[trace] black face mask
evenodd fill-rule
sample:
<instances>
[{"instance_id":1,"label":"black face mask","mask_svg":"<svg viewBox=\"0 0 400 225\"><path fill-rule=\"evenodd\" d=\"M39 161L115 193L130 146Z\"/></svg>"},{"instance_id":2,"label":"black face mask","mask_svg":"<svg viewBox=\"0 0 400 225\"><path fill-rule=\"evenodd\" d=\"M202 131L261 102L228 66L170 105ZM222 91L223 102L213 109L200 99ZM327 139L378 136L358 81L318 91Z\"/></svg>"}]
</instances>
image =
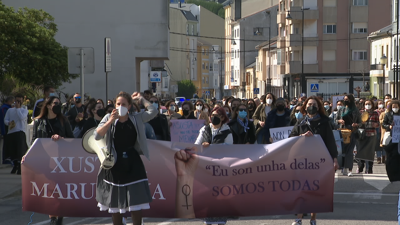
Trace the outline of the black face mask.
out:
<instances>
[{"instance_id":1,"label":"black face mask","mask_svg":"<svg viewBox=\"0 0 400 225\"><path fill-rule=\"evenodd\" d=\"M182 110L184 116L188 116L189 114L189 110Z\"/></svg>"},{"instance_id":2,"label":"black face mask","mask_svg":"<svg viewBox=\"0 0 400 225\"><path fill-rule=\"evenodd\" d=\"M211 121L213 125L217 125L220 124L221 120L219 117L215 116L213 116L212 119L212 121Z\"/></svg>"},{"instance_id":3,"label":"black face mask","mask_svg":"<svg viewBox=\"0 0 400 225\"><path fill-rule=\"evenodd\" d=\"M61 107L60 105L54 105L52 108L53 113L57 115L61 114L61 110L62 112Z\"/></svg>"},{"instance_id":4,"label":"black face mask","mask_svg":"<svg viewBox=\"0 0 400 225\"><path fill-rule=\"evenodd\" d=\"M344 101L344 105L347 106L351 105L350 104L350 102L348 101Z\"/></svg>"},{"instance_id":5,"label":"black face mask","mask_svg":"<svg viewBox=\"0 0 400 225\"><path fill-rule=\"evenodd\" d=\"M277 110L279 111L283 111L285 107L284 105L277 105Z\"/></svg>"},{"instance_id":6,"label":"black face mask","mask_svg":"<svg viewBox=\"0 0 400 225\"><path fill-rule=\"evenodd\" d=\"M237 107L232 107L232 111L234 112L236 108Z\"/></svg>"},{"instance_id":7,"label":"black face mask","mask_svg":"<svg viewBox=\"0 0 400 225\"><path fill-rule=\"evenodd\" d=\"M103 117L105 114L105 110L103 109L98 109L96 112L96 113L99 117Z\"/></svg>"},{"instance_id":8,"label":"black face mask","mask_svg":"<svg viewBox=\"0 0 400 225\"><path fill-rule=\"evenodd\" d=\"M80 99L75 99L75 103L77 104L81 103L81 99L79 98Z\"/></svg>"},{"instance_id":9,"label":"black face mask","mask_svg":"<svg viewBox=\"0 0 400 225\"><path fill-rule=\"evenodd\" d=\"M249 104L248 108L251 109L253 109L254 105L253 104Z\"/></svg>"},{"instance_id":10,"label":"black face mask","mask_svg":"<svg viewBox=\"0 0 400 225\"><path fill-rule=\"evenodd\" d=\"M316 114L318 110L317 111L317 107L313 106L309 106L308 108L307 106L307 113L310 115L315 115Z\"/></svg>"}]
</instances>

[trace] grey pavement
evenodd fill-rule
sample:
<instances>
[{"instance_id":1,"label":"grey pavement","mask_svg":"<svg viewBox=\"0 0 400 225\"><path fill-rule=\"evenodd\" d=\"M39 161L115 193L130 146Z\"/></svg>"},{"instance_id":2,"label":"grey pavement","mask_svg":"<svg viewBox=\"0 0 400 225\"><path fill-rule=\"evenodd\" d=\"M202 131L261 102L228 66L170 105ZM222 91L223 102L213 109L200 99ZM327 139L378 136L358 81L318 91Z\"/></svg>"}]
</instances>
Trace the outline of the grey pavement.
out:
<instances>
[{"instance_id":1,"label":"grey pavement","mask_svg":"<svg viewBox=\"0 0 400 225\"><path fill-rule=\"evenodd\" d=\"M400 183L390 183L387 178L385 168L383 164L376 164L374 167L374 174L354 174L354 178L341 175L339 171L335 174L334 213L319 213L317 219L318 224L376 225L397 224L397 205L399 197ZM22 211L21 186L21 175L10 174L11 166L0 166L0 225L19 224L28 224L32 215L32 224L41 225L50 223L47 215ZM248 225L289 224L293 223L294 215L279 215L275 216L251 217L242 217L237 220L230 220L227 225L235 225L244 224ZM145 218L144 223L148 225L198 225L203 224L201 220L192 220L157 218ZM108 225L112 224L111 218L64 218L64 225L83 225L87 224ZM309 224L309 216L303 220L303 224Z\"/></svg>"}]
</instances>

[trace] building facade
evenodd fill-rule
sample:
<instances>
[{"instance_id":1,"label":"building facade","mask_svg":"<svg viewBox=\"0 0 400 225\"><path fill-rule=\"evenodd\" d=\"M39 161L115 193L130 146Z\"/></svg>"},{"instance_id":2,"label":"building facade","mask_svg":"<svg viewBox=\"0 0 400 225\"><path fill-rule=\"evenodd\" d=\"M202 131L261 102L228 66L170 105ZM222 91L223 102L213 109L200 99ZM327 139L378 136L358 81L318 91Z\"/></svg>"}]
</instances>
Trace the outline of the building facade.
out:
<instances>
[{"instance_id":1,"label":"building facade","mask_svg":"<svg viewBox=\"0 0 400 225\"><path fill-rule=\"evenodd\" d=\"M112 70L108 77L108 86L109 98L113 98L121 91L133 92L148 90L148 73L140 77L141 72L140 63L144 60L166 60L169 56L169 0L159 0L112 2L104 0L62 0L58 1L48 0L2 0L3 4L17 8L24 7L42 9L54 17L59 31L55 37L58 42L68 47L94 47L95 73L85 75L85 93L96 98L106 99L106 84L104 60L104 37L111 37L112 55ZM60 88L66 93L72 93L79 92L80 82L79 78L69 83L64 83Z\"/></svg>"},{"instance_id":2,"label":"building facade","mask_svg":"<svg viewBox=\"0 0 400 225\"><path fill-rule=\"evenodd\" d=\"M277 72L284 76L283 83L286 97L297 97L301 93L307 93L307 95L321 95L325 98L335 93L353 93L355 88L364 86L363 77L369 79L369 63L370 47L367 40L368 32L379 29L391 23L391 0L378 1L358 0L343 1L339 0L280 0L277 19L279 26L279 36L277 44L277 50L280 55L280 62L281 67Z\"/></svg>"}]
</instances>

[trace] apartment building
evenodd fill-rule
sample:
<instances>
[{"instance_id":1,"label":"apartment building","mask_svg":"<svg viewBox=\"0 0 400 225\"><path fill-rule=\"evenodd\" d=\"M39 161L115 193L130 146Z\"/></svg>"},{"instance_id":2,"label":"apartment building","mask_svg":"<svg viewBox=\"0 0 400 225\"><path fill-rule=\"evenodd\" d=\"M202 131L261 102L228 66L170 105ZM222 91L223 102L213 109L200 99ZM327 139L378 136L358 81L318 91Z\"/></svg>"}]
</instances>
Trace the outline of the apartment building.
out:
<instances>
[{"instance_id":1,"label":"apartment building","mask_svg":"<svg viewBox=\"0 0 400 225\"><path fill-rule=\"evenodd\" d=\"M283 77L283 88L285 97L295 97L302 93L309 95L320 95L327 99L333 94L346 92L351 93L355 92L354 88L363 86L363 77L369 77L370 60L369 62L370 46L367 40L368 33L375 31L391 23L391 0L370 1L366 0L280 0L277 21L279 25L279 35L277 43L278 61L277 73Z\"/></svg>"},{"instance_id":2,"label":"apartment building","mask_svg":"<svg viewBox=\"0 0 400 225\"><path fill-rule=\"evenodd\" d=\"M246 1L246 6L253 6L249 9L243 7L242 1L238 0L226 1L224 6L225 12L225 50L227 48L225 60L226 64L225 69L225 78L224 95L232 95L239 98L247 98L246 89L251 89L257 81L254 79L246 79L246 67L254 63L258 52L255 48L258 45L266 41L272 37L277 36L278 32L276 19L278 9L278 5L273 5L272 4L279 1L266 1L266 4L259 5L261 8L248 3L252 1ZM248 16L242 17L242 9L246 9L247 15ZM271 7L263 9L262 6L267 7L272 5ZM253 10L253 13L249 14L249 10Z\"/></svg>"}]
</instances>

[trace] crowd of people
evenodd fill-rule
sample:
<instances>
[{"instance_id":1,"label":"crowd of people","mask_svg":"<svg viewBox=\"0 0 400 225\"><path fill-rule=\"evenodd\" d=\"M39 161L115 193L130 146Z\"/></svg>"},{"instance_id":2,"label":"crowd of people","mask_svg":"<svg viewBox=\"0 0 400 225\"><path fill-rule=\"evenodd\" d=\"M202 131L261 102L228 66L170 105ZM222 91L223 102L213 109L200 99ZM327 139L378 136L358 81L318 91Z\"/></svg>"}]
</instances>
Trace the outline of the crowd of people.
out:
<instances>
[{"instance_id":1,"label":"crowd of people","mask_svg":"<svg viewBox=\"0 0 400 225\"><path fill-rule=\"evenodd\" d=\"M321 136L331 156L335 169L342 168L342 175L353 177L353 164L357 162L356 173L373 173L375 153L378 164L385 163L389 181L400 181L400 158L396 143L390 142L394 115L400 115L400 102L387 94L383 100L361 98L356 100L352 94L345 94L343 100L339 100L334 103L315 96L308 97L304 94L291 100L277 97L271 93L250 99L239 99L228 95L218 101L214 98L208 101L202 100L177 102L161 100L150 91L145 91L142 95L137 93L131 96L121 92L114 100L84 99L79 93L75 93L70 101L63 103L52 87L45 87L43 98L36 102L33 109L33 128L32 143L38 138L50 138L56 141L62 138L81 138L89 129L97 127L96 134L101 139L106 132L114 132L114 144L118 155L124 158L129 149L134 148L140 154L144 154L148 151L145 139L171 141L170 129L172 120L192 119L204 121L204 126L200 131L195 143L207 147L213 144L268 144L274 143L269 130L274 128L293 126L291 136L311 136L317 133ZM128 178L132 167L125 169L126 165L115 166L115 173L104 171L98 174L112 181L97 185L103 196L97 198L101 210L107 210L113 214L114 224L120 224L122 217L118 213L122 210L137 211L148 208L149 197L146 183L137 186L136 181L147 179L140 158L134 153L132 163L140 166L134 170L142 172L124 180L122 183L114 184L115 177L125 173ZM28 148L25 134L28 111L22 104L23 95L7 97L0 109L0 123L1 133L4 137L4 158L13 162L12 173L21 174L20 162ZM111 197L113 192L118 193L118 198L125 198L126 192L119 192L117 187L133 183L128 189L143 194L143 201L131 203L129 199L122 204ZM339 130L343 137L342 154L338 155L333 130ZM50 214L51 224L62 224L62 217ZM293 225L300 225L304 214L299 214ZM136 212L131 214L134 221L139 221L141 215ZM367 157L357 157L360 151L368 152ZM311 224L316 224L316 214L311 214ZM127 133L132 134L135 138L125 142ZM129 129L139 125L130 121L139 121L141 126L136 129ZM119 124L130 123L127 129ZM337 157L343 157L339 166ZM132 204L141 207L131 208ZM142 129L145 136L140 136ZM127 110L117 110L123 107Z\"/></svg>"}]
</instances>

